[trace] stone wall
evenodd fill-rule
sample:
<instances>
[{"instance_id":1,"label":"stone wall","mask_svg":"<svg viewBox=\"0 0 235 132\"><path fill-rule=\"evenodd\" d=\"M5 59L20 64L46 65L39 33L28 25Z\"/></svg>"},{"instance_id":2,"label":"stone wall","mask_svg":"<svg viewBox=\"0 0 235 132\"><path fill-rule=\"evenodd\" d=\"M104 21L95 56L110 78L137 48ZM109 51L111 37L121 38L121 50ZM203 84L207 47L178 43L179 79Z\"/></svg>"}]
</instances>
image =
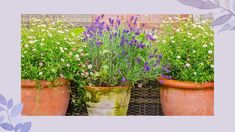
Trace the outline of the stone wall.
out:
<instances>
[{"instance_id":1,"label":"stone wall","mask_svg":"<svg viewBox=\"0 0 235 132\"><path fill-rule=\"evenodd\" d=\"M54 21L61 20L65 20L72 23L76 26L89 26L91 22L95 20L95 18L100 14L25 14L21 16L22 20L22 24L23 26L27 26L30 18L46 18L50 19ZM170 17L174 18L174 16L178 16L184 18L186 18L190 15L184 14L179 15L159 14L105 14L103 19L104 21L108 21L109 18L116 18L118 17L121 21L125 21L130 20L133 15L136 16L138 16L138 25L141 26L144 22L144 27L148 29L157 28L160 24L161 22L166 20Z\"/></svg>"}]
</instances>

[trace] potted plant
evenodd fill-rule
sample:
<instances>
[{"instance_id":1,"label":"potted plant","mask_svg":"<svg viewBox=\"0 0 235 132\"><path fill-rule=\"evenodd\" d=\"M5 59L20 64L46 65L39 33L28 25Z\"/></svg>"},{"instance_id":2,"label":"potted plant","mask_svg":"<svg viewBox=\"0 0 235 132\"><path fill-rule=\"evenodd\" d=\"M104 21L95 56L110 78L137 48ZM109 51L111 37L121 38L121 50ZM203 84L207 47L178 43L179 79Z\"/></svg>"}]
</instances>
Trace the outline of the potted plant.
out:
<instances>
[{"instance_id":1,"label":"potted plant","mask_svg":"<svg viewBox=\"0 0 235 132\"><path fill-rule=\"evenodd\" d=\"M65 115L68 106L70 94L69 91L69 80L75 80L79 84L83 85L85 82L81 75L88 67L81 67L81 65L86 65L85 61L82 56L86 56L85 49L86 51L86 45L81 42L81 34L84 29L82 28L70 28L73 26L69 23L61 20L56 21L52 21L41 18L42 19L35 19L31 18L28 26L22 26L21 31L22 36L21 41L21 99L24 106L22 114L25 115Z\"/></svg>"},{"instance_id":2,"label":"potted plant","mask_svg":"<svg viewBox=\"0 0 235 132\"><path fill-rule=\"evenodd\" d=\"M178 18L176 23L170 22L166 22L161 25L162 32L159 36L158 42L159 50L163 55L162 63L163 67L163 75L159 78L160 84L161 82L160 96L164 114L167 115L214 115L214 38L214 34L209 20L205 20L197 22L194 21L190 18L186 20L182 20Z\"/></svg>"},{"instance_id":3,"label":"potted plant","mask_svg":"<svg viewBox=\"0 0 235 132\"><path fill-rule=\"evenodd\" d=\"M84 41L88 42L88 46L90 69L92 66L92 73L87 73L88 78L87 81L88 86L84 87L86 91L88 100L86 103L88 107L88 115L113 115L122 116L127 114L128 106L130 99L131 93L131 89L134 84L141 80L146 80L154 78L159 74L160 69L159 67L158 56L152 47L152 41L155 40L151 34L147 34L142 30L142 26L138 28L137 23L137 17L132 17L130 21L125 22L121 22L120 18L115 19L109 18L109 22L102 21L103 15L97 17L95 21L91 25L84 33L85 37Z\"/></svg>"}]
</instances>

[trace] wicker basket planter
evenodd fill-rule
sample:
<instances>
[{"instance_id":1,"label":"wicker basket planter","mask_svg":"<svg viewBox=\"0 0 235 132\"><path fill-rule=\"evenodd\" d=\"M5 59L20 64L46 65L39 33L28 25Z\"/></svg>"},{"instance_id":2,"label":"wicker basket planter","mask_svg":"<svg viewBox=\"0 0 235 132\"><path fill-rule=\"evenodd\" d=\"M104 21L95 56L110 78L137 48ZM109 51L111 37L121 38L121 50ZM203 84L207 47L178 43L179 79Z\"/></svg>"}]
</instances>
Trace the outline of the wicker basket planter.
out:
<instances>
[{"instance_id":1,"label":"wicker basket planter","mask_svg":"<svg viewBox=\"0 0 235 132\"><path fill-rule=\"evenodd\" d=\"M140 87L136 85L132 90L130 102L129 104L128 115L142 115L163 116L162 107L161 108L160 97L160 93L159 82L157 81L150 81L147 85L143 86Z\"/></svg>"}]
</instances>

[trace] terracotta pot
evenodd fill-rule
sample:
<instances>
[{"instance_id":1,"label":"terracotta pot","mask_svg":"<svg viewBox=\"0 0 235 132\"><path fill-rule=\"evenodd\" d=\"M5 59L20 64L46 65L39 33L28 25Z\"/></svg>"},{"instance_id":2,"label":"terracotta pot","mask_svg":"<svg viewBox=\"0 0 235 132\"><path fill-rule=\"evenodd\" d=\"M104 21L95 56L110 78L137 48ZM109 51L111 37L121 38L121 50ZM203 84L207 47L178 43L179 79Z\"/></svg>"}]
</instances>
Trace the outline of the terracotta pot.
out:
<instances>
[{"instance_id":1,"label":"terracotta pot","mask_svg":"<svg viewBox=\"0 0 235 132\"><path fill-rule=\"evenodd\" d=\"M23 104L23 108L22 115L33 116L38 115L42 115L46 116L51 115L57 116L58 115L65 115L68 107L69 99L70 95L69 90L69 83L67 80L63 79L59 79L53 82L43 81L23 80L21 80L21 100Z\"/></svg>"},{"instance_id":2,"label":"terracotta pot","mask_svg":"<svg viewBox=\"0 0 235 132\"><path fill-rule=\"evenodd\" d=\"M164 115L189 116L210 116L214 115L214 82L198 83L173 80L163 79L165 78L160 78L159 80L161 85L160 92L160 96L161 104L163 109Z\"/></svg>"},{"instance_id":3,"label":"terracotta pot","mask_svg":"<svg viewBox=\"0 0 235 132\"><path fill-rule=\"evenodd\" d=\"M123 116L127 115L128 105L130 101L131 89L131 87L130 86L126 86L108 87L95 87L87 86L86 88L85 86L86 94L89 99L86 103L88 107L87 109L88 111L88 115L91 116Z\"/></svg>"}]
</instances>

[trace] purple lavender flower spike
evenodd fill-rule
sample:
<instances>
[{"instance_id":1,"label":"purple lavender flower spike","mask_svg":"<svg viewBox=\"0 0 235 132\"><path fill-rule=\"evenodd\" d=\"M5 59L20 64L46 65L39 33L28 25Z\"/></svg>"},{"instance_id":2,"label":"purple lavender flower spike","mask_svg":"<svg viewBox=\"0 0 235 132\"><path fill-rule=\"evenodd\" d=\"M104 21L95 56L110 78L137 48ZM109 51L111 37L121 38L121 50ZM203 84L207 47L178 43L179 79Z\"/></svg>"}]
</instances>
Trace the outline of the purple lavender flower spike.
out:
<instances>
[{"instance_id":1,"label":"purple lavender flower spike","mask_svg":"<svg viewBox=\"0 0 235 132\"><path fill-rule=\"evenodd\" d=\"M141 60L139 57L136 59L137 64L138 63L139 64Z\"/></svg>"},{"instance_id":2,"label":"purple lavender flower spike","mask_svg":"<svg viewBox=\"0 0 235 132\"><path fill-rule=\"evenodd\" d=\"M115 31L114 36L115 39L117 35L117 34Z\"/></svg>"},{"instance_id":3,"label":"purple lavender flower spike","mask_svg":"<svg viewBox=\"0 0 235 132\"><path fill-rule=\"evenodd\" d=\"M146 45L142 43L136 45L138 48L142 48L143 49Z\"/></svg>"},{"instance_id":4,"label":"purple lavender flower spike","mask_svg":"<svg viewBox=\"0 0 235 132\"><path fill-rule=\"evenodd\" d=\"M141 27L143 28L145 26L144 22Z\"/></svg>"},{"instance_id":5,"label":"purple lavender flower spike","mask_svg":"<svg viewBox=\"0 0 235 132\"><path fill-rule=\"evenodd\" d=\"M153 37L151 34L147 34L145 37L150 40L153 41L157 40L154 38Z\"/></svg>"},{"instance_id":6,"label":"purple lavender flower spike","mask_svg":"<svg viewBox=\"0 0 235 132\"><path fill-rule=\"evenodd\" d=\"M118 18L117 21L117 25L119 26L121 22Z\"/></svg>"},{"instance_id":7,"label":"purple lavender flower spike","mask_svg":"<svg viewBox=\"0 0 235 132\"><path fill-rule=\"evenodd\" d=\"M99 23L100 19L100 16L99 16L95 19L96 23Z\"/></svg>"},{"instance_id":8,"label":"purple lavender flower spike","mask_svg":"<svg viewBox=\"0 0 235 132\"><path fill-rule=\"evenodd\" d=\"M169 79L173 79L171 78L173 77L162 74L161 77L164 78Z\"/></svg>"},{"instance_id":9,"label":"purple lavender flower spike","mask_svg":"<svg viewBox=\"0 0 235 132\"><path fill-rule=\"evenodd\" d=\"M132 16L130 20L130 22L132 22L134 18L134 16Z\"/></svg>"},{"instance_id":10,"label":"purple lavender flower spike","mask_svg":"<svg viewBox=\"0 0 235 132\"><path fill-rule=\"evenodd\" d=\"M114 22L114 20L110 18L109 18L109 22L112 26Z\"/></svg>"},{"instance_id":11,"label":"purple lavender flower spike","mask_svg":"<svg viewBox=\"0 0 235 132\"><path fill-rule=\"evenodd\" d=\"M139 35L140 34L139 29L135 34L135 35Z\"/></svg>"},{"instance_id":12,"label":"purple lavender flower spike","mask_svg":"<svg viewBox=\"0 0 235 132\"><path fill-rule=\"evenodd\" d=\"M164 67L161 69L167 73L171 72L170 71L167 67Z\"/></svg>"},{"instance_id":13,"label":"purple lavender flower spike","mask_svg":"<svg viewBox=\"0 0 235 132\"><path fill-rule=\"evenodd\" d=\"M149 56L149 58L153 58L154 56L155 55L151 53Z\"/></svg>"},{"instance_id":14,"label":"purple lavender flower spike","mask_svg":"<svg viewBox=\"0 0 235 132\"><path fill-rule=\"evenodd\" d=\"M110 39L114 38L113 37L111 33L110 35Z\"/></svg>"},{"instance_id":15,"label":"purple lavender flower spike","mask_svg":"<svg viewBox=\"0 0 235 132\"><path fill-rule=\"evenodd\" d=\"M148 72L150 69L149 65L148 67L148 63L147 61L144 65L144 71Z\"/></svg>"},{"instance_id":16,"label":"purple lavender flower spike","mask_svg":"<svg viewBox=\"0 0 235 132\"><path fill-rule=\"evenodd\" d=\"M160 59L162 59L162 54L159 54L158 57Z\"/></svg>"},{"instance_id":17,"label":"purple lavender flower spike","mask_svg":"<svg viewBox=\"0 0 235 132\"><path fill-rule=\"evenodd\" d=\"M109 22L111 25L112 20L113 19L109 18Z\"/></svg>"},{"instance_id":18,"label":"purple lavender flower spike","mask_svg":"<svg viewBox=\"0 0 235 132\"><path fill-rule=\"evenodd\" d=\"M125 51L123 49L122 51L122 55L125 55Z\"/></svg>"},{"instance_id":19,"label":"purple lavender flower spike","mask_svg":"<svg viewBox=\"0 0 235 132\"><path fill-rule=\"evenodd\" d=\"M130 31L126 29L123 30L124 33L128 33Z\"/></svg>"},{"instance_id":20,"label":"purple lavender flower spike","mask_svg":"<svg viewBox=\"0 0 235 132\"><path fill-rule=\"evenodd\" d=\"M122 77L122 82L126 82L127 81L125 77Z\"/></svg>"},{"instance_id":21,"label":"purple lavender flower spike","mask_svg":"<svg viewBox=\"0 0 235 132\"><path fill-rule=\"evenodd\" d=\"M122 39L120 43L120 46L124 46L124 39Z\"/></svg>"},{"instance_id":22,"label":"purple lavender flower spike","mask_svg":"<svg viewBox=\"0 0 235 132\"><path fill-rule=\"evenodd\" d=\"M96 40L96 45L99 47L102 43L103 42L97 41Z\"/></svg>"},{"instance_id":23,"label":"purple lavender flower spike","mask_svg":"<svg viewBox=\"0 0 235 132\"><path fill-rule=\"evenodd\" d=\"M107 32L108 31L110 31L110 29L108 25L106 25Z\"/></svg>"},{"instance_id":24,"label":"purple lavender flower spike","mask_svg":"<svg viewBox=\"0 0 235 132\"><path fill-rule=\"evenodd\" d=\"M136 16L134 23L135 26L137 23L137 18Z\"/></svg>"}]
</instances>

